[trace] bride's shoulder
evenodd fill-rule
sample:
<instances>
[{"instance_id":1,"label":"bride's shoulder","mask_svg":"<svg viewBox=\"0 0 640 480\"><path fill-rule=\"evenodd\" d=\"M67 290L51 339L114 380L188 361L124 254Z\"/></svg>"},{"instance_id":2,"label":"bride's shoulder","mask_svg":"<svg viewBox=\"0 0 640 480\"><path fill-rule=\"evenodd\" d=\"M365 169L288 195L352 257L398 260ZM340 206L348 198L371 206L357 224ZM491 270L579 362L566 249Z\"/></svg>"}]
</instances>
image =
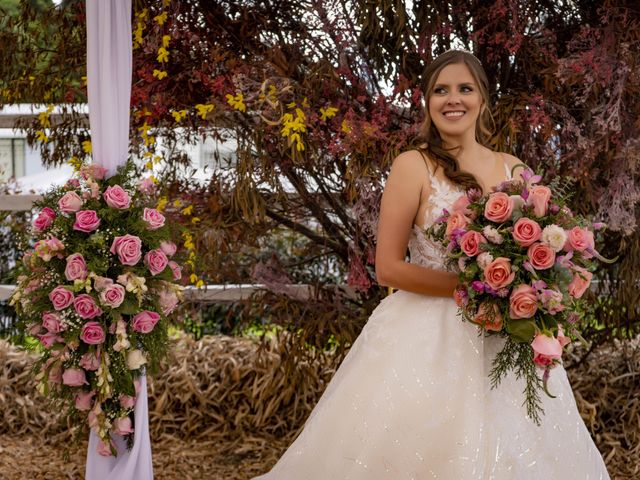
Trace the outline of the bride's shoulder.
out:
<instances>
[{"instance_id":1,"label":"bride's shoulder","mask_svg":"<svg viewBox=\"0 0 640 480\"><path fill-rule=\"evenodd\" d=\"M521 160L517 157L508 153L504 152L499 152L500 156L502 157L509 168L513 174L519 169L527 168L527 165Z\"/></svg>"},{"instance_id":2,"label":"bride's shoulder","mask_svg":"<svg viewBox=\"0 0 640 480\"><path fill-rule=\"evenodd\" d=\"M392 169L400 170L414 174L422 174L427 173L432 174L435 170L435 163L424 150L418 148L414 148L403 151L395 157L392 163Z\"/></svg>"}]
</instances>

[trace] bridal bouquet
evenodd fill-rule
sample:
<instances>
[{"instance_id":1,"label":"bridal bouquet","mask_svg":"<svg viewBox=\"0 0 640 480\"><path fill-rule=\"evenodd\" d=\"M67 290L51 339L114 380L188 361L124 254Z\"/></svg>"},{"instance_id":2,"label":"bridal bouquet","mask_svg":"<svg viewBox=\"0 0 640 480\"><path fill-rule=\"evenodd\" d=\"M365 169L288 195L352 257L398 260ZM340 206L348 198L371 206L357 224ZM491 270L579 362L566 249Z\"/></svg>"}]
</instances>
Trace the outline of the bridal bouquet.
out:
<instances>
[{"instance_id":1,"label":"bridal bouquet","mask_svg":"<svg viewBox=\"0 0 640 480\"><path fill-rule=\"evenodd\" d=\"M181 267L171 259L176 253L176 245L170 241L170 232L162 212L150 207L154 185L152 179L144 179L135 186L130 162L110 179L104 179L106 170L96 164L78 167L78 174L64 185L48 192L36 206L41 209L32 226L34 246L23 255L23 272L11 300L27 333L38 339L44 354L35 366L40 392L51 397L64 407L72 420L95 429L100 439L98 450L101 455L116 455L110 433L125 436L130 447L133 439L133 416L139 377L147 366L151 374L166 351L168 317L179 303L182 287L174 282L181 279Z\"/></svg>"},{"instance_id":2,"label":"bridal bouquet","mask_svg":"<svg viewBox=\"0 0 640 480\"><path fill-rule=\"evenodd\" d=\"M578 330L582 298L591 283L594 259L610 262L595 251L594 231L604 228L604 224L587 222L584 218L574 215L566 205L566 197L560 184L548 186L539 184L541 177L526 169L521 175L521 179L504 182L494 188L493 192L483 196L475 189L458 199L450 211L444 210L442 216L427 229L427 234L445 247L448 265L459 271L460 282L453 295L464 319L477 324L482 332L507 337L503 348L494 358L490 375L492 388L496 387L509 370L526 379L525 400L528 415L539 425L541 412L540 388L553 398L546 387L551 369L560 363L563 347L571 341L567 335L580 338ZM544 370L541 381L535 368Z\"/></svg>"}]
</instances>

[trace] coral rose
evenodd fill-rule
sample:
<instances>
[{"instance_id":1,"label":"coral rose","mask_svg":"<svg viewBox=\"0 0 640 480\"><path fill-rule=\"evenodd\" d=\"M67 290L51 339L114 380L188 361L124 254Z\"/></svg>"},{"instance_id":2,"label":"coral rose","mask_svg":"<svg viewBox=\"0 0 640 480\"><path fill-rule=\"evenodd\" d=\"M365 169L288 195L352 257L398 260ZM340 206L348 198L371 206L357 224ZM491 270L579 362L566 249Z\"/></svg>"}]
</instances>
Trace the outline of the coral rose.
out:
<instances>
[{"instance_id":1,"label":"coral rose","mask_svg":"<svg viewBox=\"0 0 640 480\"><path fill-rule=\"evenodd\" d=\"M469 223L469 219L462 213L458 211L452 212L447 219L446 233L447 237L451 237L452 233L457 229L465 229Z\"/></svg>"},{"instance_id":2,"label":"coral rose","mask_svg":"<svg viewBox=\"0 0 640 480\"><path fill-rule=\"evenodd\" d=\"M527 253L531 266L536 270L543 270L551 268L554 265L556 257L555 253L552 248L545 244L539 243L535 243L529 246Z\"/></svg>"},{"instance_id":3,"label":"coral rose","mask_svg":"<svg viewBox=\"0 0 640 480\"><path fill-rule=\"evenodd\" d=\"M581 228L577 226L567 232L567 240L564 246L564 251L571 251L573 250L581 252L585 258L590 258L593 256L585 251L590 248L594 249L594 237L592 232L586 228Z\"/></svg>"},{"instance_id":4,"label":"coral rose","mask_svg":"<svg viewBox=\"0 0 640 480\"><path fill-rule=\"evenodd\" d=\"M503 192L496 192L491 194L485 205L484 217L493 222L501 223L511 218L514 206L513 200L510 196Z\"/></svg>"},{"instance_id":5,"label":"coral rose","mask_svg":"<svg viewBox=\"0 0 640 480\"><path fill-rule=\"evenodd\" d=\"M511 263L509 259L502 257L498 257L491 262L484 270L485 281L489 286L495 290L505 287L511 283L515 277L515 273L511 269Z\"/></svg>"},{"instance_id":6,"label":"coral rose","mask_svg":"<svg viewBox=\"0 0 640 480\"><path fill-rule=\"evenodd\" d=\"M533 206L534 214L538 217L542 217L547 214L549 202L551 197L551 190L545 186L537 185L529 188L529 194L527 199L527 203L529 206Z\"/></svg>"},{"instance_id":7,"label":"coral rose","mask_svg":"<svg viewBox=\"0 0 640 480\"><path fill-rule=\"evenodd\" d=\"M540 240L542 232L540 225L535 221L525 217L524 217L517 220L512 231L512 235L517 244L523 247L527 247L539 240Z\"/></svg>"},{"instance_id":8,"label":"coral rose","mask_svg":"<svg viewBox=\"0 0 640 480\"><path fill-rule=\"evenodd\" d=\"M510 297L510 308L509 312L510 318L515 319L532 318L537 310L537 298L535 289L528 285L525 284L521 284L516 287L513 290Z\"/></svg>"},{"instance_id":9,"label":"coral rose","mask_svg":"<svg viewBox=\"0 0 640 480\"><path fill-rule=\"evenodd\" d=\"M467 256L472 257L477 255L481 253L480 246L483 243L487 243L486 239L477 231L469 231L464 234L460 240L460 246L462 250Z\"/></svg>"},{"instance_id":10,"label":"coral rose","mask_svg":"<svg viewBox=\"0 0 640 480\"><path fill-rule=\"evenodd\" d=\"M590 284L593 277L592 273L581 267L576 266L574 269L574 275L572 280L568 286L568 291L571 296L575 298L581 298L584 293L588 288Z\"/></svg>"}]
</instances>

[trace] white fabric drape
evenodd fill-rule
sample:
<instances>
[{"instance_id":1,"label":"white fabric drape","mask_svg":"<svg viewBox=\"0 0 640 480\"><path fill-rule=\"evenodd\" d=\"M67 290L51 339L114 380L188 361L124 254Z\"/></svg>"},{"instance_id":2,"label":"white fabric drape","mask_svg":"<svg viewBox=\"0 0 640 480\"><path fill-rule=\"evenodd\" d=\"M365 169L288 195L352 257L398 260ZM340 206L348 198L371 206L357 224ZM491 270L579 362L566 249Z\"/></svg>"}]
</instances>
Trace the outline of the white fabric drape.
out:
<instances>
[{"instance_id":1,"label":"white fabric drape","mask_svg":"<svg viewBox=\"0 0 640 480\"><path fill-rule=\"evenodd\" d=\"M131 0L86 0L87 41L87 74L89 113L93 162L107 168L107 176L114 175L117 167L125 163L128 155L129 135L129 123L132 64ZM85 476L87 480L153 480L153 471L149 433L146 378L142 376L135 406L134 445L131 451L127 451L124 440L117 435L113 435L118 451L118 457L104 457L97 453L98 436L92 430L90 435Z\"/></svg>"},{"instance_id":2,"label":"white fabric drape","mask_svg":"<svg viewBox=\"0 0 640 480\"><path fill-rule=\"evenodd\" d=\"M129 122L132 68L131 0L86 0L87 41L87 73L89 114L93 157L93 161L108 169L108 176L115 173L116 167L126 162L129 142Z\"/></svg>"}]
</instances>

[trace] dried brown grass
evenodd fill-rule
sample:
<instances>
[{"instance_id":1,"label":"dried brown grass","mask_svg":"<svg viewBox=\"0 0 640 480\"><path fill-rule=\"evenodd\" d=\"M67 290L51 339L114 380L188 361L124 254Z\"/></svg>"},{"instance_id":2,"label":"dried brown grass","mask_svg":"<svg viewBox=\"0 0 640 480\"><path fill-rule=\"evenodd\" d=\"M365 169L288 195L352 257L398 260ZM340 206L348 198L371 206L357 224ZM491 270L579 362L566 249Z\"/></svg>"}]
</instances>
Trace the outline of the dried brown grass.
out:
<instances>
[{"instance_id":1,"label":"dried brown grass","mask_svg":"<svg viewBox=\"0 0 640 480\"><path fill-rule=\"evenodd\" d=\"M330 354L310 353L309 358L287 370L284 359L292 346L286 341L272 341L260 348L253 339L211 335L199 341L185 336L177 341L164 374L149 385L150 420L156 479L245 479L268 470L295 436L334 372L336 360ZM567 353L566 363L580 411L602 453L613 479L640 478L640 341L616 342L591 352L584 362L578 363L584 352L580 346L574 344ZM30 356L0 339L0 402L4 414L0 422L0 479L41 478L82 478L87 442L72 447L70 460L63 461L63 451L72 436L61 414L51 410L45 399L35 392L35 386L29 375Z\"/></svg>"}]
</instances>

